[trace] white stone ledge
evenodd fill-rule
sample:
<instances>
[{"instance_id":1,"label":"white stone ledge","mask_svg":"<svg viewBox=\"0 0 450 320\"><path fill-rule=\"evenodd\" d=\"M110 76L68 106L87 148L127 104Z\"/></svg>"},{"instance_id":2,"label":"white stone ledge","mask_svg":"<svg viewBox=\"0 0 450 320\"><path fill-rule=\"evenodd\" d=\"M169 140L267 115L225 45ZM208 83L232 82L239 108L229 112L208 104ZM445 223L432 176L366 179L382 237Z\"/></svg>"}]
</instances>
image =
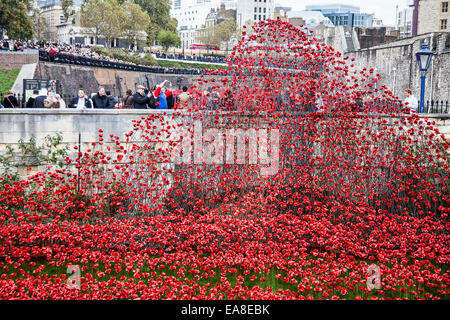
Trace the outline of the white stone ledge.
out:
<instances>
[{"instance_id":1,"label":"white stone ledge","mask_svg":"<svg viewBox=\"0 0 450 320\"><path fill-rule=\"evenodd\" d=\"M164 110L154 109L92 109L80 110L72 108L58 109L40 109L14 108L16 109L8 108L2 108L0 111L0 122L3 115L41 115L47 117L51 115L57 116L66 115L115 115L138 116L145 116L151 114L160 114L165 115L180 114L198 114L198 111L194 112L189 112L186 110L178 110L168 109ZM442 113L434 114L424 113L419 115L422 118L429 118L450 119L450 113ZM224 110L223 115L252 116L264 116L263 112L255 115L249 112L225 111ZM366 114L370 117L386 117L390 118L392 114L382 114L374 113L372 114ZM209 114L216 115L217 111L205 110L199 111L204 114ZM287 113L286 117L292 115L301 115L307 113L296 112L292 113ZM330 113L325 115L333 118L333 113Z\"/></svg>"}]
</instances>

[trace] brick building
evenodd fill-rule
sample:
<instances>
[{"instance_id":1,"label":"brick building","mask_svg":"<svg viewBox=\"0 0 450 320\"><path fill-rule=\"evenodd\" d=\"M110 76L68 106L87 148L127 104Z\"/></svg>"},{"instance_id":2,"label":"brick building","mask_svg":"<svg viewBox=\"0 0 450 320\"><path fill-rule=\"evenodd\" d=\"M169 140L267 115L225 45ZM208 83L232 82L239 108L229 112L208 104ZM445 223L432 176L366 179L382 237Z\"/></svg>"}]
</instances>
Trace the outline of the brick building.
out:
<instances>
[{"instance_id":1,"label":"brick building","mask_svg":"<svg viewBox=\"0 0 450 320\"><path fill-rule=\"evenodd\" d=\"M360 46L361 49L368 48L379 45L389 43L395 41L399 39L399 34L391 34L387 32L386 27L372 28L359 28L354 28L357 35Z\"/></svg>"},{"instance_id":2,"label":"brick building","mask_svg":"<svg viewBox=\"0 0 450 320\"><path fill-rule=\"evenodd\" d=\"M196 35L195 37L197 42L201 43L202 39L206 39L213 36L211 32L211 28L227 20L232 20L236 21L236 9L227 9L224 3L222 3L219 8L216 9L212 8L210 12L206 17L204 25L204 28L196 30Z\"/></svg>"}]
</instances>

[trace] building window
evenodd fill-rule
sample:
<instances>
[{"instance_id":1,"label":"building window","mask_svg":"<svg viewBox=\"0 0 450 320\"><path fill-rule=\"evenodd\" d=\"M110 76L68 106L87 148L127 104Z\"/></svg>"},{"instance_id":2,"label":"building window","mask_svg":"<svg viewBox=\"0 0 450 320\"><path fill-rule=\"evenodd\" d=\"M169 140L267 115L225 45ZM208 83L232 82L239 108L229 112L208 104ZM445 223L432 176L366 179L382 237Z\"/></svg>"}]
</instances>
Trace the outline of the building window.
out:
<instances>
[{"instance_id":1,"label":"building window","mask_svg":"<svg viewBox=\"0 0 450 320\"><path fill-rule=\"evenodd\" d=\"M254 19L256 22L257 19L257 15L254 15Z\"/></svg>"},{"instance_id":2,"label":"building window","mask_svg":"<svg viewBox=\"0 0 450 320\"><path fill-rule=\"evenodd\" d=\"M442 19L440 25L440 30L447 30L447 19Z\"/></svg>"},{"instance_id":3,"label":"building window","mask_svg":"<svg viewBox=\"0 0 450 320\"><path fill-rule=\"evenodd\" d=\"M257 13L257 7L255 7L254 10L255 13Z\"/></svg>"},{"instance_id":4,"label":"building window","mask_svg":"<svg viewBox=\"0 0 450 320\"><path fill-rule=\"evenodd\" d=\"M260 6L259 10L259 13L261 13L262 8Z\"/></svg>"},{"instance_id":5,"label":"building window","mask_svg":"<svg viewBox=\"0 0 450 320\"><path fill-rule=\"evenodd\" d=\"M442 2L441 5L441 12L443 13L447 13L448 11L448 1L446 2Z\"/></svg>"}]
</instances>

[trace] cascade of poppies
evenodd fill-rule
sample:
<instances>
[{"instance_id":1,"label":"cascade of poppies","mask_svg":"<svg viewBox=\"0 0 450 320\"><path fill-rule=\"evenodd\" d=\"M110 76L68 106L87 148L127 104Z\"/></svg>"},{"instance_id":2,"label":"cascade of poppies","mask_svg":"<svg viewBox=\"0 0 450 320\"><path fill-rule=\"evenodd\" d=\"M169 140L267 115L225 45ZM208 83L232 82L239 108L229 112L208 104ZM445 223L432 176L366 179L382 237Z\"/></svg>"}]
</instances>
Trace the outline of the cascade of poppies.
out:
<instances>
[{"instance_id":1,"label":"cascade of poppies","mask_svg":"<svg viewBox=\"0 0 450 320\"><path fill-rule=\"evenodd\" d=\"M190 89L194 98L177 110L150 114L134 121L134 129L123 137L112 136L105 141L102 130L90 149L78 152L77 159L65 159L72 168L37 174L19 182L7 183L4 176L0 193L0 266L7 269L38 260L64 266L69 263L104 265L106 269L86 278L82 290L75 293L42 276L17 280L3 276L0 281L0 296L93 298L120 297L168 298L233 298L280 299L305 298L314 293L323 298L345 297L350 289L370 293L359 285L368 269L367 260L382 265L383 283L393 290L411 281L437 287L437 295L448 295L449 273L431 263L449 264L449 240L448 143L436 128L433 121L413 113L385 86L379 86L380 75L371 68L358 69L351 59L320 42L305 28L298 28L279 20L268 20L247 28L228 59L228 70L209 71ZM242 277L277 272L277 278L292 286L292 290L271 292L256 285L252 288L242 286L241 274L232 288L227 277L244 269ZM133 272L131 283L127 279L101 280L114 268ZM221 269L216 285L201 287L194 281L215 276L215 268ZM156 274L157 268L177 272L172 276ZM145 273L135 263L149 266L154 272ZM54 283L53 291L43 293L48 282ZM17 282L26 287L29 293L18 289ZM188 278L186 267L193 276Z\"/></svg>"}]
</instances>

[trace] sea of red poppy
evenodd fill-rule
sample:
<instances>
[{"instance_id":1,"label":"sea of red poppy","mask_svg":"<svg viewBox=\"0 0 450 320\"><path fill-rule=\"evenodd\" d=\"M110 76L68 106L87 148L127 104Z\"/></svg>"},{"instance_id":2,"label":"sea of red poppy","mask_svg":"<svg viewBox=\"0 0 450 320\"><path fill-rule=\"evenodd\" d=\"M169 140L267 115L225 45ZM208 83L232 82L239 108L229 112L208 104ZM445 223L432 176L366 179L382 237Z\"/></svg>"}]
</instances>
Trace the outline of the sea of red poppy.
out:
<instances>
[{"instance_id":1,"label":"sea of red poppy","mask_svg":"<svg viewBox=\"0 0 450 320\"><path fill-rule=\"evenodd\" d=\"M11 181L8 176L0 177L0 299L449 299L449 240L448 143L432 121L405 110L406 106L385 87L376 85L381 77L371 69L357 70L352 60L288 23L269 20L244 31L229 60L229 70L214 71L200 79L192 89L193 97L183 110L150 115L134 121L134 129L123 137L111 136L106 143L102 130L90 149L78 151L76 159L67 158L67 168L42 172L19 181ZM261 175L262 163L224 163L202 162L174 163L171 154L184 137L173 137L171 133L182 127L186 139L195 137L194 121L201 121L205 129L279 130L277 171L271 175Z\"/></svg>"}]
</instances>

